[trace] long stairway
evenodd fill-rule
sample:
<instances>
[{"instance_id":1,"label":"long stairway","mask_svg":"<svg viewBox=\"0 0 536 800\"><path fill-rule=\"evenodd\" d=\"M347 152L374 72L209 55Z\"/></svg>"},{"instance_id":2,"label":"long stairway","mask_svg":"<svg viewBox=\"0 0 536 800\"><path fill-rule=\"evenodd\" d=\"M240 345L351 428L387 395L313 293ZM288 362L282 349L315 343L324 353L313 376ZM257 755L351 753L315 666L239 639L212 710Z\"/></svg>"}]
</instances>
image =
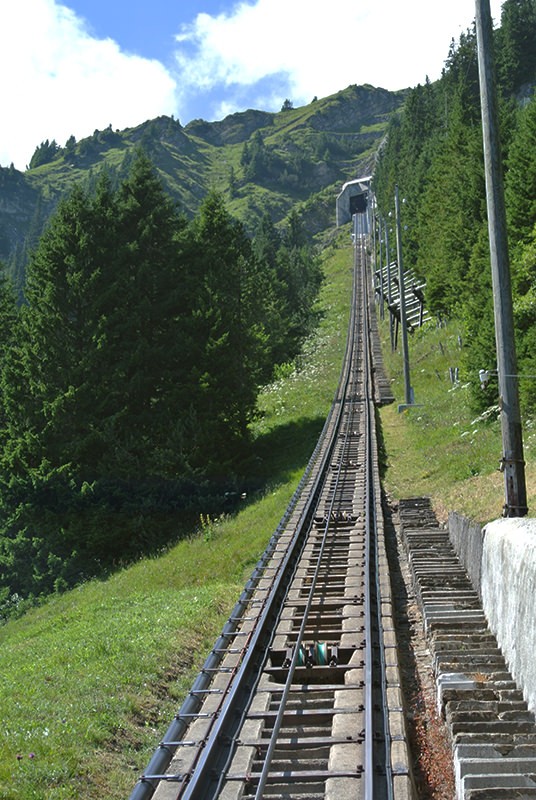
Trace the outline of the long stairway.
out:
<instances>
[{"instance_id":1,"label":"long stairway","mask_svg":"<svg viewBox=\"0 0 536 800\"><path fill-rule=\"evenodd\" d=\"M457 800L511 800L523 798L536 798L536 726L534 716L530 711L505 662L494 635L490 631L480 600L458 558L450 541L448 529L439 525L427 498L413 498L400 501L399 510L401 533L411 571L415 593L422 611L426 636L431 650L436 683L438 708L446 721L452 743Z\"/></svg>"}]
</instances>

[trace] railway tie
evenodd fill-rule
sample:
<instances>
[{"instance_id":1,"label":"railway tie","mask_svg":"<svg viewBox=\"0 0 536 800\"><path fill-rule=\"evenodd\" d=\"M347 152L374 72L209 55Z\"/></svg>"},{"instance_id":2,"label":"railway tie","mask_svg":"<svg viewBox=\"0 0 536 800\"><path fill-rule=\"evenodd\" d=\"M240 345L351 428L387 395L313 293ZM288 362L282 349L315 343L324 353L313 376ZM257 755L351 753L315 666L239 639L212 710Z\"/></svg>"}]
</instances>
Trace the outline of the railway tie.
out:
<instances>
[{"instance_id":1,"label":"railway tie","mask_svg":"<svg viewBox=\"0 0 536 800\"><path fill-rule=\"evenodd\" d=\"M243 800L362 800L414 800L406 733L381 502L375 407L388 397L372 320L374 307L369 295L371 276L367 236L356 235L351 322L340 383L330 413L299 488L237 608L184 703L131 796L131 800Z\"/></svg>"}]
</instances>

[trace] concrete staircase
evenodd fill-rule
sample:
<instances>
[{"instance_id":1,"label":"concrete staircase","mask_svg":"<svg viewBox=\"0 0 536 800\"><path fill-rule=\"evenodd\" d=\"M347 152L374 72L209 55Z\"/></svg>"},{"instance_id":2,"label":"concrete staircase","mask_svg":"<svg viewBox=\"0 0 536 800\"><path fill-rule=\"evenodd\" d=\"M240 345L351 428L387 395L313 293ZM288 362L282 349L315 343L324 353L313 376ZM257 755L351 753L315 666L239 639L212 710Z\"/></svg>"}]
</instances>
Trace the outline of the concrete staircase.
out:
<instances>
[{"instance_id":1,"label":"concrete staircase","mask_svg":"<svg viewBox=\"0 0 536 800\"><path fill-rule=\"evenodd\" d=\"M427 497L400 501L399 510L401 533L410 566L416 595L422 610L426 635L430 646L437 688L438 708L445 719L451 736L456 784L457 800L511 800L523 798L536 798L536 726L534 717L510 673L494 636L489 630L479 597L457 557L449 538L448 529L439 526Z\"/></svg>"}]
</instances>

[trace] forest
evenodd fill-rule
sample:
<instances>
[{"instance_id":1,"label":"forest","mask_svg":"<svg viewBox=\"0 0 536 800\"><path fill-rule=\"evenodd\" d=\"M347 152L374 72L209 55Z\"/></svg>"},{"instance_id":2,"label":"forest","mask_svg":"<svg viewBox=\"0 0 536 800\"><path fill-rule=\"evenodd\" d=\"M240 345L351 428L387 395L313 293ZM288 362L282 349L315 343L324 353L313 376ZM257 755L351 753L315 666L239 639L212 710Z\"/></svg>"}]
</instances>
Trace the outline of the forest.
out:
<instances>
[{"instance_id":1,"label":"forest","mask_svg":"<svg viewBox=\"0 0 536 800\"><path fill-rule=\"evenodd\" d=\"M319 259L296 207L274 223L275 193L269 213L255 180L279 187L278 179L308 192L304 176L289 183L289 165L299 157L281 146L277 151L253 128L269 123L250 112L227 121L221 130L234 135L233 192L225 172L225 194L203 189L201 204L181 211L142 142L121 173L96 168L61 199L42 234L34 238L22 285L12 285L8 264L0 283L0 606L5 617L13 607L65 589L167 545L204 512L228 509L245 488L258 489L250 431L260 388L296 357L316 323L315 302L323 279ZM285 120L300 121L300 137L314 131L309 170L319 180L335 147L324 131L362 125L362 107L370 106L375 121L391 116L375 142L374 188L380 214L388 220L397 184L402 197L404 265L426 281L426 303L437 320L456 319L464 323L462 381L470 383L476 412L496 403L496 382L481 390L478 370L496 368L476 39L474 28L451 43L441 78L388 98L378 90L351 87L327 100L269 117L283 143L290 137ZM522 411L534 415L536 404L536 0L505 0L494 43ZM188 130L172 119L154 122L159 154L170 135L190 156L200 144L193 134L212 127L201 122ZM86 156L76 144L76 160L49 141L37 149L30 178L55 165L69 171ZM323 225L317 186L301 205ZM253 196L256 214L246 208L247 227L228 208ZM28 177L2 170L3 178L22 186L30 199ZM345 150L336 156L359 171L363 162ZM199 179L182 180L191 195L200 186ZM244 123L252 127L251 138L236 133ZM108 130L112 145L123 137Z\"/></svg>"},{"instance_id":2,"label":"forest","mask_svg":"<svg viewBox=\"0 0 536 800\"><path fill-rule=\"evenodd\" d=\"M488 235L476 33L474 28L452 42L440 81L417 86L408 93L402 112L393 117L373 176L380 213L386 220L393 207L395 183L405 201L401 214L403 227L404 267L411 267L426 283L426 301L437 319L457 318L463 322L463 380L471 383L475 410L481 411L496 402L497 380L493 381L482 391L478 378L479 369L496 370L495 341ZM533 414L536 409L536 96L536 3L532 0L504 0L500 26L494 30L494 56L499 113L509 253L516 332L520 397L524 412Z\"/></svg>"},{"instance_id":3,"label":"forest","mask_svg":"<svg viewBox=\"0 0 536 800\"><path fill-rule=\"evenodd\" d=\"M0 601L7 609L15 596L30 601L53 591L60 591L162 546L178 535L180 520L197 511L219 509L243 486L248 472L248 426L254 414L258 389L272 377L276 366L293 360L314 323L314 302L323 279L318 259L307 243L297 213L291 213L284 228L278 230L267 215L251 239L215 190L208 193L195 217L188 220L170 199L146 154L140 149L125 180L114 188L104 169L93 190L77 186L59 205L29 260L22 304L9 280L3 277L0 294Z\"/></svg>"}]
</instances>

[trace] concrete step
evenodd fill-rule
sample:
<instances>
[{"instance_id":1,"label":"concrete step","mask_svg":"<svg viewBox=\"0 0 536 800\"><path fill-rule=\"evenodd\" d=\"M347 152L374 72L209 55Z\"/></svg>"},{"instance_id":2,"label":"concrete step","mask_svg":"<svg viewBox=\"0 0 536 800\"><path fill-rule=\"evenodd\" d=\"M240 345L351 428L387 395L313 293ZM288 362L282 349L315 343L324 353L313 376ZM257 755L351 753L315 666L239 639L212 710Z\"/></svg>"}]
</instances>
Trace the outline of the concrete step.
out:
<instances>
[{"instance_id":1,"label":"concrete step","mask_svg":"<svg viewBox=\"0 0 536 800\"><path fill-rule=\"evenodd\" d=\"M529 775L493 775L494 786L490 787L490 775L468 775L462 780L461 789L465 800L508 800L528 798L536 798L536 785L535 776Z\"/></svg>"},{"instance_id":2,"label":"concrete step","mask_svg":"<svg viewBox=\"0 0 536 800\"><path fill-rule=\"evenodd\" d=\"M478 700L473 698L469 700L462 700L452 701L446 704L445 710L447 719L449 715L463 713L468 711L475 712L479 711L497 716L506 712L512 712L519 711L523 713L527 713L526 703L522 700L515 700L510 702L493 699L491 700Z\"/></svg>"},{"instance_id":3,"label":"concrete step","mask_svg":"<svg viewBox=\"0 0 536 800\"><path fill-rule=\"evenodd\" d=\"M437 706L445 719L452 739L456 782L457 800L510 800L536 797L536 726L534 718L510 673L495 638L489 629L480 601L456 555L448 537L448 531L429 524L431 507L425 498L413 498L399 505L402 540L406 548L417 599L421 607L424 627L431 653L437 688Z\"/></svg>"},{"instance_id":4,"label":"concrete step","mask_svg":"<svg viewBox=\"0 0 536 800\"><path fill-rule=\"evenodd\" d=\"M466 782L468 778L479 776L480 790L485 788L485 779L487 778L489 788L496 788L499 781L503 783L503 788L508 786L508 779L517 781L521 778L529 779L536 771L536 759L530 758L499 758L493 759L465 758L457 759L455 752L454 759L456 788L458 797L465 797ZM529 788L536 788L536 784L533 783Z\"/></svg>"}]
</instances>

